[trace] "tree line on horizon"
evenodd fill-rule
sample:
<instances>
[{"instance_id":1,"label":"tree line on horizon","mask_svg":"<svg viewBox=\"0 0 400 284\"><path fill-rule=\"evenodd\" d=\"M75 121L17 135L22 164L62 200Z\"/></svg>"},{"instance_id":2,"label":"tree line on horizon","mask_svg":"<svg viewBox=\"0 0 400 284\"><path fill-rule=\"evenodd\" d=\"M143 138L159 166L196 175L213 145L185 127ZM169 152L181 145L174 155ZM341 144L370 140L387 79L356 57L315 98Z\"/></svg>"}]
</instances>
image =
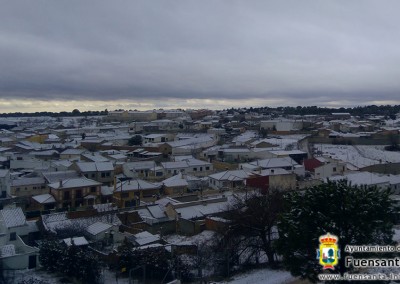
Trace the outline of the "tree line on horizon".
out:
<instances>
[{"instance_id":1,"label":"tree line on horizon","mask_svg":"<svg viewBox=\"0 0 400 284\"><path fill-rule=\"evenodd\" d=\"M369 106L343 107L337 108L333 108L313 106L299 106L293 107L289 106L272 108L267 106L263 107L237 108L226 109L227 113L232 113L236 112L245 113L253 112L260 113L271 114L276 113L284 115L329 115L333 113L348 113L354 116L364 117L364 116L373 114L374 115L380 115L389 117L394 119L396 114L400 112L400 105L367 105Z\"/></svg>"},{"instance_id":2,"label":"tree line on horizon","mask_svg":"<svg viewBox=\"0 0 400 284\"><path fill-rule=\"evenodd\" d=\"M72 110L74 111L69 112L65 111L57 112L44 111L40 112L28 113L19 112L9 113L0 113L0 117L38 117L42 116L57 117L66 117L87 116L103 116L108 114L108 110L107 109L100 111L82 111L82 112L77 109Z\"/></svg>"},{"instance_id":3,"label":"tree line on horizon","mask_svg":"<svg viewBox=\"0 0 400 284\"><path fill-rule=\"evenodd\" d=\"M354 116L364 117L366 115L382 115L394 119L396 114L400 112L400 105L370 105L366 106L332 108L313 106L299 106L293 107L289 106L283 107L270 107L266 106L262 107L234 108L226 109L227 113L233 114L234 112L245 113L253 112L258 113L266 113L264 114L278 113L284 115L329 115L336 112L340 112L349 113ZM90 110L82 112L75 108L72 112L67 111L55 112L46 111L30 113L17 112L9 113L0 113L0 117L36 117L40 116L61 117L88 116L102 116L107 115L109 111L107 109L100 111L94 111Z\"/></svg>"}]
</instances>

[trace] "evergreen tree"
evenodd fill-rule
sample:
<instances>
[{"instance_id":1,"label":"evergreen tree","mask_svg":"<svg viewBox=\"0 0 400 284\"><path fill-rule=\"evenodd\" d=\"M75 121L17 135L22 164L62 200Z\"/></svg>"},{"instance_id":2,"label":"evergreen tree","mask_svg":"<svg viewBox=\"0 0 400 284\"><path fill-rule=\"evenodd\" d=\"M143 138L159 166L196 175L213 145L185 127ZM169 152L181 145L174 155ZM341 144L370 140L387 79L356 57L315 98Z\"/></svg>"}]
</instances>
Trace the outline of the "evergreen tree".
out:
<instances>
[{"instance_id":1,"label":"evergreen tree","mask_svg":"<svg viewBox=\"0 0 400 284\"><path fill-rule=\"evenodd\" d=\"M91 251L86 250L74 245L68 247L62 243L55 239L41 241L39 255L39 260L42 267L46 270L52 272L60 272L69 277L75 277L75 278L83 281L83 283L98 283L100 275L100 264L98 260Z\"/></svg>"},{"instance_id":2,"label":"evergreen tree","mask_svg":"<svg viewBox=\"0 0 400 284\"><path fill-rule=\"evenodd\" d=\"M64 253L64 248L57 239L50 239L48 240L43 240L40 245L39 257L39 261L41 265L42 266L47 270L51 272L53 272L60 271L60 267L59 265L60 261L63 257Z\"/></svg>"},{"instance_id":3,"label":"evergreen tree","mask_svg":"<svg viewBox=\"0 0 400 284\"><path fill-rule=\"evenodd\" d=\"M397 209L389 196L391 190L380 190L374 187L363 187L353 186L343 180L336 182L327 181L327 183L308 189L302 192L291 192L285 196L285 210L278 224L279 237L278 244L278 250L283 257L284 266L294 275L307 278L313 282L317 281L317 274L321 273L322 268L316 258L316 250L319 245L319 236L330 233L339 237L339 247L341 254L336 272L343 273L351 269L344 266L346 254L344 249L346 245L386 245L392 243L394 214Z\"/></svg>"},{"instance_id":4,"label":"evergreen tree","mask_svg":"<svg viewBox=\"0 0 400 284\"><path fill-rule=\"evenodd\" d=\"M140 135L136 135L132 137L128 140L128 145L131 146L141 146L142 144L142 136Z\"/></svg>"}]
</instances>

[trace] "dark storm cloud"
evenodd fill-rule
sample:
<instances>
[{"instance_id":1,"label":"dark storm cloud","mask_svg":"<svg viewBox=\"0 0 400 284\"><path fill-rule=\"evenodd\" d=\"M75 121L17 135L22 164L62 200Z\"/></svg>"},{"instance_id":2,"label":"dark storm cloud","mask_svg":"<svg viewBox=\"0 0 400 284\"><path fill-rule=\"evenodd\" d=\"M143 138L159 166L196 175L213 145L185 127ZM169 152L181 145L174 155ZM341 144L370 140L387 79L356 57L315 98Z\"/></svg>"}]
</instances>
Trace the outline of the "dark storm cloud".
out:
<instances>
[{"instance_id":1,"label":"dark storm cloud","mask_svg":"<svg viewBox=\"0 0 400 284\"><path fill-rule=\"evenodd\" d=\"M397 15L400 5L399 1L221 1L70 1L7 1L0 10L0 97L7 98L98 100L134 99L238 99L249 98L284 99L290 104L294 102L301 104L330 104L336 101L358 104L362 101L398 101L400 67L400 19Z\"/></svg>"}]
</instances>

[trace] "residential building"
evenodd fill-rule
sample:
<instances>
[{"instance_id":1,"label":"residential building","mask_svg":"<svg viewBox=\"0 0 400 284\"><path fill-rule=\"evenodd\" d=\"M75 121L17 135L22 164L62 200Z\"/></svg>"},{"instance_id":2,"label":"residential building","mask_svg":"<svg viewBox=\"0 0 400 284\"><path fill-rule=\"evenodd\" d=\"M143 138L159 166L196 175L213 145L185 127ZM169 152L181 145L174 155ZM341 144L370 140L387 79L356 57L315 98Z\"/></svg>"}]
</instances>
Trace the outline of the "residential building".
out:
<instances>
[{"instance_id":1,"label":"residential building","mask_svg":"<svg viewBox=\"0 0 400 284\"><path fill-rule=\"evenodd\" d=\"M53 195L57 202L58 207L61 208L75 207L93 205L100 200L101 183L94 180L89 179L85 177L81 177L79 178L74 178L62 180L58 182L52 183L47 186L50 188L50 194Z\"/></svg>"},{"instance_id":2,"label":"residential building","mask_svg":"<svg viewBox=\"0 0 400 284\"><path fill-rule=\"evenodd\" d=\"M150 200L154 200L156 196L160 195L161 184L152 183L139 179L132 179L134 180L129 180L122 182L118 182L115 186L114 190L113 195L115 202L118 206L122 208L127 207L138 206L143 199Z\"/></svg>"},{"instance_id":3,"label":"residential building","mask_svg":"<svg viewBox=\"0 0 400 284\"><path fill-rule=\"evenodd\" d=\"M162 181L164 194L171 195L183 194L187 192L189 184L182 173L178 173L177 175L173 176Z\"/></svg>"},{"instance_id":4,"label":"residential building","mask_svg":"<svg viewBox=\"0 0 400 284\"><path fill-rule=\"evenodd\" d=\"M42 177L22 177L20 178L11 180L11 194L12 196L23 197L30 197L34 195L43 194L48 192L45 179Z\"/></svg>"},{"instance_id":5,"label":"residential building","mask_svg":"<svg viewBox=\"0 0 400 284\"><path fill-rule=\"evenodd\" d=\"M110 185L113 183L114 179L114 167L112 163L110 162L76 162L74 167L73 168L87 178L89 178L104 184L106 185Z\"/></svg>"},{"instance_id":6,"label":"residential building","mask_svg":"<svg viewBox=\"0 0 400 284\"><path fill-rule=\"evenodd\" d=\"M231 189L245 186L245 180L250 177L252 173L247 171L241 170L234 170L230 171L225 171L213 174L208 176L209 178L209 186L214 189Z\"/></svg>"},{"instance_id":7,"label":"residential building","mask_svg":"<svg viewBox=\"0 0 400 284\"><path fill-rule=\"evenodd\" d=\"M39 249L27 245L25 240L29 240L30 234L37 232L38 228L34 222L28 222L25 217L21 208L8 208L0 211L0 260L2 264L2 269L9 269L13 270L22 269L31 269L37 267Z\"/></svg>"},{"instance_id":8,"label":"residential building","mask_svg":"<svg viewBox=\"0 0 400 284\"><path fill-rule=\"evenodd\" d=\"M209 174L213 171L213 164L211 163L200 160L194 158L190 158L184 160L172 162L165 162L161 163L162 168L163 166L165 176L170 176L178 174L180 172L197 176L205 176Z\"/></svg>"},{"instance_id":9,"label":"residential building","mask_svg":"<svg viewBox=\"0 0 400 284\"><path fill-rule=\"evenodd\" d=\"M71 160L79 160L81 156L81 154L86 150L81 149L77 149L71 148L73 149L67 149L60 153L60 159L66 160L64 159Z\"/></svg>"}]
</instances>

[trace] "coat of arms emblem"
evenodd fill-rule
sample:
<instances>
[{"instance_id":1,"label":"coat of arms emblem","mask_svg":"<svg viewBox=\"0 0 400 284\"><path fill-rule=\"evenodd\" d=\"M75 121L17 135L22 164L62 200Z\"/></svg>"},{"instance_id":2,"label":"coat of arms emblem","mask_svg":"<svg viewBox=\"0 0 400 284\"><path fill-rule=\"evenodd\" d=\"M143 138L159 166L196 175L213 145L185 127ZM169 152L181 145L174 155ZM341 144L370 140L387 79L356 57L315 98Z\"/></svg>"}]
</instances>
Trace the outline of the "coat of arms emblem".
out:
<instances>
[{"instance_id":1,"label":"coat of arms emblem","mask_svg":"<svg viewBox=\"0 0 400 284\"><path fill-rule=\"evenodd\" d=\"M340 251L338 248L338 237L328 233L325 235L323 235L319 237L319 243L320 241L319 249L317 249L317 259L319 259L319 263L323 266L323 269L330 269L334 270L336 268L334 268L338 263L339 258L340 260Z\"/></svg>"}]
</instances>

